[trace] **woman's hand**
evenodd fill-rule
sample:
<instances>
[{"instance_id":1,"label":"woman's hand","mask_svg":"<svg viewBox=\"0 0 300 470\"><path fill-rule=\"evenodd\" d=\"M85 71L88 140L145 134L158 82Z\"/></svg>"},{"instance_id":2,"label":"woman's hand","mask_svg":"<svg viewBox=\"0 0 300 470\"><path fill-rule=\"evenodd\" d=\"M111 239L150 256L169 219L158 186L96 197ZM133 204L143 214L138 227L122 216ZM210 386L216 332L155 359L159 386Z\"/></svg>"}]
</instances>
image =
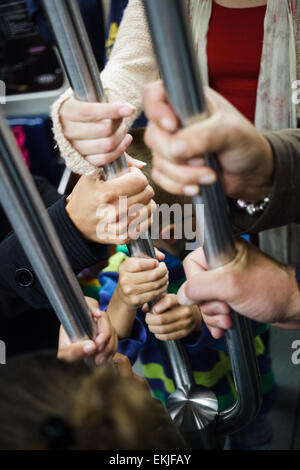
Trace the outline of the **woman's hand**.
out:
<instances>
[{"instance_id":1,"label":"woman's hand","mask_svg":"<svg viewBox=\"0 0 300 470\"><path fill-rule=\"evenodd\" d=\"M106 182L94 178L85 176L81 177L70 196L67 199L66 210L73 223L86 239L99 243L108 244L126 244L139 233L142 234L151 226L153 214L156 208L156 204L153 200L154 192L143 173L136 168L131 168L129 172L113 180Z\"/></svg>"},{"instance_id":2,"label":"woman's hand","mask_svg":"<svg viewBox=\"0 0 300 470\"><path fill-rule=\"evenodd\" d=\"M168 101L162 82L157 82L146 88L144 96L145 109L150 122L145 137L145 142L153 152L153 178L156 183L165 190L173 194L192 196L199 194L200 186L214 183L217 179L214 171L205 165L203 154L208 153L216 153L220 164L220 172L226 194L231 197L248 201L258 201L271 194L274 164L271 146L265 137L237 110L219 94L208 88L206 90L206 96L210 115L205 119L201 119L185 129L179 129L178 120Z\"/></svg>"},{"instance_id":3,"label":"woman's hand","mask_svg":"<svg viewBox=\"0 0 300 470\"><path fill-rule=\"evenodd\" d=\"M84 358L89 357L93 359L95 365L99 365L113 357L116 353L118 342L117 334L112 326L108 316L105 312L100 311L98 302L94 299L86 297L87 302L93 319L97 322L98 334L94 341L89 340L76 343L72 343L61 325L57 358L69 362L73 362L81 360Z\"/></svg>"},{"instance_id":4,"label":"woman's hand","mask_svg":"<svg viewBox=\"0 0 300 470\"><path fill-rule=\"evenodd\" d=\"M74 98L69 98L61 107L59 112L64 134L71 144L88 162L97 167L100 167L112 162L125 152L132 141L132 137L127 132L123 119L132 116L136 109L128 103L90 103L78 101Z\"/></svg>"},{"instance_id":5,"label":"woman's hand","mask_svg":"<svg viewBox=\"0 0 300 470\"><path fill-rule=\"evenodd\" d=\"M180 305L176 294L168 294L155 305L152 312L147 314L145 319L150 331L154 334L157 339L164 341L181 339L196 331L201 331L202 318L200 309L197 305L185 306ZM146 306L143 310L146 312L148 309Z\"/></svg>"}]
</instances>

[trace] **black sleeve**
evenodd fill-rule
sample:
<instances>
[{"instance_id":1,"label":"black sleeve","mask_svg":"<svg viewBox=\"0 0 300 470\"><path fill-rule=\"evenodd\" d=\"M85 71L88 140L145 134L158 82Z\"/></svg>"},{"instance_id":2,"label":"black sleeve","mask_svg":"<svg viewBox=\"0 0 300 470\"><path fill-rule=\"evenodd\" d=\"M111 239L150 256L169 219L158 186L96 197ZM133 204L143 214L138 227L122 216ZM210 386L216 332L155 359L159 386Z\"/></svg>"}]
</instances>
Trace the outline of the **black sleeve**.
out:
<instances>
[{"instance_id":1,"label":"black sleeve","mask_svg":"<svg viewBox=\"0 0 300 470\"><path fill-rule=\"evenodd\" d=\"M1 262L0 271L0 311L2 315L15 315L24 311L30 306L34 308L49 308L48 300L43 290L34 273L29 260L23 250L14 233L11 233L0 245L0 258ZM94 265L99 261L108 258L109 251L107 246L94 243L88 243L76 228L68 216L65 207L65 197L62 197L50 207L48 211L61 242L65 250L71 266L75 272L79 272L85 268Z\"/></svg>"},{"instance_id":2,"label":"black sleeve","mask_svg":"<svg viewBox=\"0 0 300 470\"><path fill-rule=\"evenodd\" d=\"M300 223L300 130L285 130L281 131L264 133L270 143L273 151L275 165L274 182L270 202L262 215L249 216L244 210L237 209L236 201L229 201L232 226L236 234L249 233L257 233L265 230L282 226L292 222Z\"/></svg>"}]
</instances>

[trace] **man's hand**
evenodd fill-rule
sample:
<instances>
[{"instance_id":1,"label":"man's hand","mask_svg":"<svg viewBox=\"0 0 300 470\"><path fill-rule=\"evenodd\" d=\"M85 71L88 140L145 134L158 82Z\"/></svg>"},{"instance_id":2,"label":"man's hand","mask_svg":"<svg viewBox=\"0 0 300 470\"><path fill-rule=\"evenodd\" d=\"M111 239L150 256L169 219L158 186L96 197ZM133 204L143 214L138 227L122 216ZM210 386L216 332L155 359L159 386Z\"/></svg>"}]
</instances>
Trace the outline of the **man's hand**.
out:
<instances>
[{"instance_id":1,"label":"man's hand","mask_svg":"<svg viewBox=\"0 0 300 470\"><path fill-rule=\"evenodd\" d=\"M187 257L184 263L185 272L188 280L181 288L178 293L178 300L182 305L197 304L201 306L202 315L213 336L217 339L223 336L225 330L231 328L230 308L243 315L256 321L276 324L284 328L299 329L300 313L300 294L296 280L294 268L281 265L267 257L252 245L240 240L237 244L237 255L232 262L223 267L208 271L203 251L202 249L197 250Z\"/></svg>"},{"instance_id":2,"label":"man's hand","mask_svg":"<svg viewBox=\"0 0 300 470\"><path fill-rule=\"evenodd\" d=\"M118 342L118 338L106 312L100 312L98 302L94 299L85 297L89 306L92 317L97 322L98 330L98 334L94 341L84 341L76 343L72 343L66 333L62 326L60 329L59 343L58 350L58 358L67 362L73 362L78 361L86 357L92 357L95 365L99 365L113 357L116 353Z\"/></svg>"},{"instance_id":3,"label":"man's hand","mask_svg":"<svg viewBox=\"0 0 300 470\"><path fill-rule=\"evenodd\" d=\"M156 208L156 206L153 200L154 192L143 173L136 168L131 168L128 173L113 180L106 182L90 177L81 177L70 196L67 198L66 210L70 218L76 227L83 235L87 240L105 244L125 244L130 242L136 232L144 233L151 224L152 220L152 216Z\"/></svg>"},{"instance_id":4,"label":"man's hand","mask_svg":"<svg viewBox=\"0 0 300 470\"><path fill-rule=\"evenodd\" d=\"M178 130L178 121L171 107L168 103L162 82L156 82L145 89L144 98L146 114L150 122L145 135L145 142L153 150L153 178L158 185L167 191L174 194L193 196L199 193L199 186L213 183L216 179L215 173L204 164L203 153L212 152L217 154L221 169L221 176L227 196L248 201L260 201L271 192L274 165L272 151L269 143L255 128L252 124L237 111L233 106L217 93L207 87L206 94L210 117L198 122L183 130Z\"/></svg>"},{"instance_id":5,"label":"man's hand","mask_svg":"<svg viewBox=\"0 0 300 470\"><path fill-rule=\"evenodd\" d=\"M152 312L146 314L146 322L149 328L149 331L153 333L157 339L164 341L181 339L196 331L200 331L201 329L202 318L200 309L197 305L185 306L180 305L176 294L169 294L162 298L155 306ZM146 306L143 310L146 312L148 309Z\"/></svg>"}]
</instances>

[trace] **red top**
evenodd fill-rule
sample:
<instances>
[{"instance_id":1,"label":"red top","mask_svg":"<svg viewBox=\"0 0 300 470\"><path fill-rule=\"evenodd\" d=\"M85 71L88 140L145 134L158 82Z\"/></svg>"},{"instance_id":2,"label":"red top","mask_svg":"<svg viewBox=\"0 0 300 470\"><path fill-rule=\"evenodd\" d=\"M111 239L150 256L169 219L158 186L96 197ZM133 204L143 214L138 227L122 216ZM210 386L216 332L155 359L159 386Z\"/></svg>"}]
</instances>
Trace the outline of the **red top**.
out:
<instances>
[{"instance_id":1,"label":"red top","mask_svg":"<svg viewBox=\"0 0 300 470\"><path fill-rule=\"evenodd\" d=\"M267 6L248 8L229 8L218 5L214 2L210 23L207 44L208 65L210 86L222 95L229 101L244 115L254 123L255 113L257 88L259 75L264 33L264 20Z\"/></svg>"}]
</instances>

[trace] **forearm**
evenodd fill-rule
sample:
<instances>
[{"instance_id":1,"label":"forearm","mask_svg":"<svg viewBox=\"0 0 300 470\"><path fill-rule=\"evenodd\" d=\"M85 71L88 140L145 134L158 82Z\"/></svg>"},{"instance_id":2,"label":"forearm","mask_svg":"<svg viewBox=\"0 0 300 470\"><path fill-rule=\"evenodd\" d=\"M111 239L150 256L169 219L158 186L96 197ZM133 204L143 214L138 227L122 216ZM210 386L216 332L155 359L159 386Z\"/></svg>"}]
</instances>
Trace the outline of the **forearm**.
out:
<instances>
[{"instance_id":1,"label":"forearm","mask_svg":"<svg viewBox=\"0 0 300 470\"><path fill-rule=\"evenodd\" d=\"M111 55L107 64L101 75L105 91L110 101L123 100L128 102L136 107L137 111L132 117L125 121L129 128L141 112L143 105L142 92L144 85L153 81L157 78L158 70L152 47L152 44L144 11L143 5L141 0L130 0L124 14Z\"/></svg>"},{"instance_id":2,"label":"forearm","mask_svg":"<svg viewBox=\"0 0 300 470\"><path fill-rule=\"evenodd\" d=\"M283 329L296 330L300 330L300 265L295 267L291 267L287 268L290 278L290 282L293 288L290 295L289 302L283 316L282 321L272 324L275 326L279 327Z\"/></svg>"},{"instance_id":3,"label":"forearm","mask_svg":"<svg viewBox=\"0 0 300 470\"><path fill-rule=\"evenodd\" d=\"M118 335L119 339L130 338L132 330L136 314L136 308L128 306L126 303L121 300L117 287L111 299L107 308L107 312L110 318L110 320Z\"/></svg>"},{"instance_id":4,"label":"forearm","mask_svg":"<svg viewBox=\"0 0 300 470\"><path fill-rule=\"evenodd\" d=\"M16 308L14 310L15 314L25 310L24 303L35 308L49 308L49 304L47 296L35 275L31 264L15 234L11 233L0 245L1 270L0 275L0 287L5 293L11 304L15 303ZM64 203L65 198L62 198L50 207L48 211L61 243L66 253L72 268L75 272L79 272L84 268L94 265L100 260L108 257L107 247L86 242L77 230L65 212ZM1 304L5 305L4 298ZM24 302L19 302L20 298Z\"/></svg>"},{"instance_id":5,"label":"forearm","mask_svg":"<svg viewBox=\"0 0 300 470\"><path fill-rule=\"evenodd\" d=\"M283 131L264 133L272 147L274 159L274 169L273 186L270 194L271 198L270 202L262 215L249 216L245 211L238 210L235 203L236 202L232 201L231 208L231 218L232 224L236 233L257 233L264 230L285 225L291 222L296 222L300 221L300 187L299 183L300 177L300 130L283 130Z\"/></svg>"}]
</instances>

